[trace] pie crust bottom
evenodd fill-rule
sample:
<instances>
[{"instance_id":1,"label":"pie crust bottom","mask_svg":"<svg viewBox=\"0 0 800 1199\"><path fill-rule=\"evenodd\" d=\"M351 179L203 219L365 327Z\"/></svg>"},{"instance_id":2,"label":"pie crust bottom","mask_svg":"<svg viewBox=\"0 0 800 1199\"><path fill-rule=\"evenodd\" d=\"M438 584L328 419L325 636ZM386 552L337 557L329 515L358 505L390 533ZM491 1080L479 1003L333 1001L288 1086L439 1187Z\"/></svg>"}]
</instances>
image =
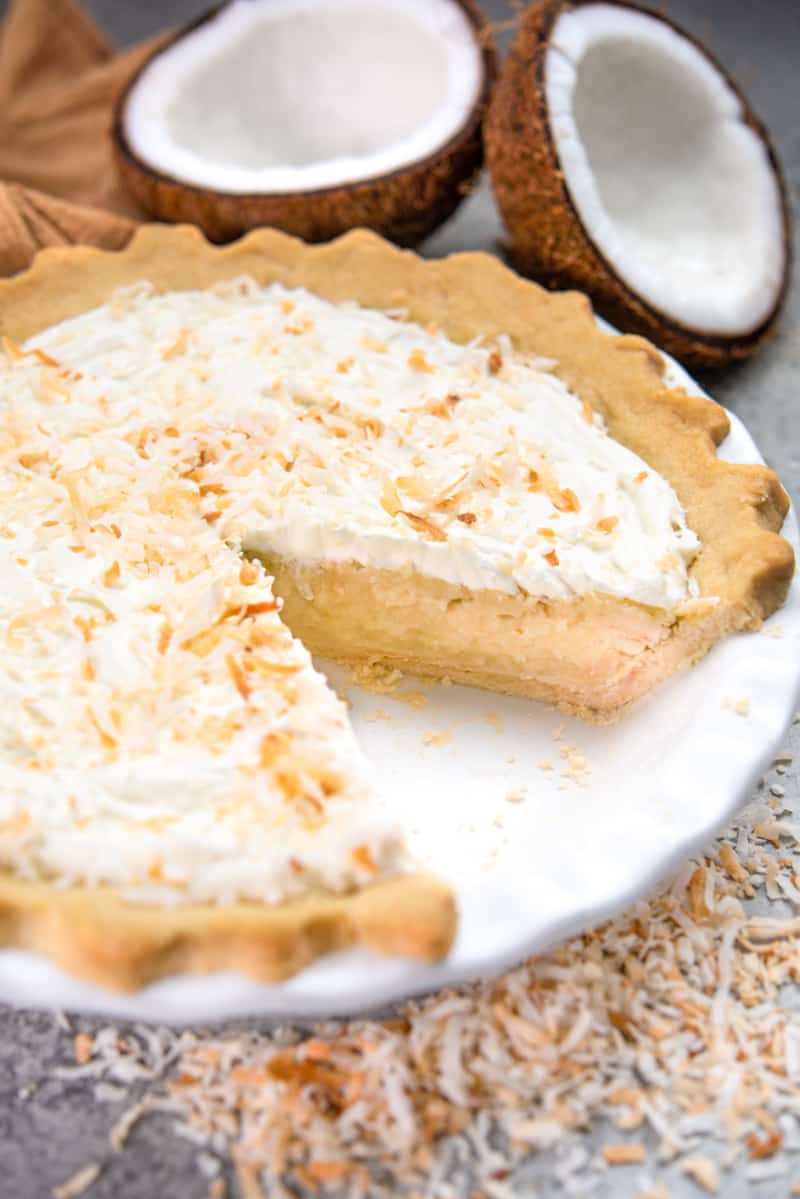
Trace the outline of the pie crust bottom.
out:
<instances>
[{"instance_id":1,"label":"pie crust bottom","mask_svg":"<svg viewBox=\"0 0 800 1199\"><path fill-rule=\"evenodd\" d=\"M458 913L449 885L429 875L409 875L383 880L358 891L337 896L326 894L274 905L238 903L227 906L198 905L169 908L127 903L117 889L60 889L50 884L24 881L0 873L0 946L38 950L67 972L114 991L133 991L161 977L232 969L258 981L287 979L327 952L360 946L385 954L434 961L447 955L455 934Z\"/></svg>"},{"instance_id":2,"label":"pie crust bottom","mask_svg":"<svg viewBox=\"0 0 800 1199\"><path fill-rule=\"evenodd\" d=\"M696 661L724 634L737 628L735 612L725 605L689 604L685 617L627 600L595 594L555 600L454 585L416 572L378 569L348 562L305 564L258 554L275 580L273 589L283 600L282 619L314 654L349 663L370 664L541 700L592 723L614 723L631 704L675 671Z\"/></svg>"}]
</instances>

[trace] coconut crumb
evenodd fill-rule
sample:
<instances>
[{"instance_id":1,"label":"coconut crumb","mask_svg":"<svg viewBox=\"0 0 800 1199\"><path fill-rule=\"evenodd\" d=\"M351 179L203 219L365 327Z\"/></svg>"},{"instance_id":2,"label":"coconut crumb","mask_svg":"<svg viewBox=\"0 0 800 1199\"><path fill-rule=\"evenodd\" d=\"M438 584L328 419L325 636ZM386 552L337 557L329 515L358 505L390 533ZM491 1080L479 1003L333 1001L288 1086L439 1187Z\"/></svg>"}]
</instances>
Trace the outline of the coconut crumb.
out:
<instances>
[{"instance_id":1,"label":"coconut crumb","mask_svg":"<svg viewBox=\"0 0 800 1199\"><path fill-rule=\"evenodd\" d=\"M403 676L401 672L382 663L366 661L355 665L350 672L350 680L352 684L372 693L389 695L396 691L402 680Z\"/></svg>"},{"instance_id":2,"label":"coconut crumb","mask_svg":"<svg viewBox=\"0 0 800 1199\"><path fill-rule=\"evenodd\" d=\"M738 716L746 717L750 715L751 709L751 702L749 697L743 696L736 700L734 704L734 710Z\"/></svg>"},{"instance_id":3,"label":"coconut crumb","mask_svg":"<svg viewBox=\"0 0 800 1199\"><path fill-rule=\"evenodd\" d=\"M68 1180L52 1189L51 1193L52 1199L76 1199L87 1191L98 1179L102 1170L102 1165L93 1162L81 1168Z\"/></svg>"},{"instance_id":4,"label":"coconut crumb","mask_svg":"<svg viewBox=\"0 0 800 1199\"><path fill-rule=\"evenodd\" d=\"M422 742L426 746L438 748L445 747L451 743L453 739L453 735L452 731L445 730L437 732L430 731L423 734Z\"/></svg>"},{"instance_id":5,"label":"coconut crumb","mask_svg":"<svg viewBox=\"0 0 800 1199\"><path fill-rule=\"evenodd\" d=\"M608 1165L623 1165L640 1163L645 1161L647 1157L647 1151L643 1145L634 1143L606 1144L602 1150L602 1157Z\"/></svg>"},{"instance_id":6,"label":"coconut crumb","mask_svg":"<svg viewBox=\"0 0 800 1199\"><path fill-rule=\"evenodd\" d=\"M426 695L419 691L412 690L393 695L395 701L404 703L415 709L424 710L427 706L428 701Z\"/></svg>"},{"instance_id":7,"label":"coconut crumb","mask_svg":"<svg viewBox=\"0 0 800 1199\"><path fill-rule=\"evenodd\" d=\"M84 1032L76 1035L73 1041L73 1048L75 1060L78 1064L84 1065L90 1061L92 1054L92 1036L88 1033Z\"/></svg>"},{"instance_id":8,"label":"coconut crumb","mask_svg":"<svg viewBox=\"0 0 800 1199\"><path fill-rule=\"evenodd\" d=\"M146 1096L141 1102L126 1110L119 1118L110 1131L109 1136L109 1141L113 1149L118 1152L123 1148L133 1128L151 1109L152 1104Z\"/></svg>"},{"instance_id":9,"label":"coconut crumb","mask_svg":"<svg viewBox=\"0 0 800 1199\"><path fill-rule=\"evenodd\" d=\"M756 1160L770 1159L780 1149L783 1138L780 1132L772 1131L762 1138L754 1134L747 1138L747 1146L751 1159Z\"/></svg>"},{"instance_id":10,"label":"coconut crumb","mask_svg":"<svg viewBox=\"0 0 800 1199\"><path fill-rule=\"evenodd\" d=\"M741 885L745 894L748 898L753 896L755 892L748 873L739 859L733 846L724 841L720 848L719 855L720 864L732 880Z\"/></svg>"},{"instance_id":11,"label":"coconut crumb","mask_svg":"<svg viewBox=\"0 0 800 1199\"><path fill-rule=\"evenodd\" d=\"M658 1162L639 1184L639 1198L665 1199L665 1180L681 1172L709 1194L724 1193L729 1174L755 1181L786 1176L800 1151L800 1012L785 1003L786 986L800 982L800 915L747 913L750 895L786 897L776 882L796 868L786 843L799 832L791 820L778 820L761 800L719 844L716 853L687 864L671 885L617 917L500 976L405 1004L387 1018L322 1022L311 1031L287 1027L180 1033L135 1027L122 1038L111 1028L92 1035L88 1059L66 1069L112 1088L109 1099L130 1087L133 1103L115 1126L119 1146L136 1120L167 1109L179 1133L197 1144L199 1170L203 1153L233 1162L243 1197L335 1188L356 1198L443 1194L445 1177L455 1192L507 1199L520 1192L531 1155L555 1152L553 1171L566 1195L586 1193L599 1184L604 1168ZM658 1139L655 1152L636 1142L608 1143L593 1157L581 1137L584 1130L602 1122L625 1132L644 1127ZM497 869L498 852L489 848L483 867ZM778 838L775 851L758 836L758 828Z\"/></svg>"},{"instance_id":12,"label":"coconut crumb","mask_svg":"<svg viewBox=\"0 0 800 1199\"><path fill-rule=\"evenodd\" d=\"M527 786L524 784L509 788L506 797L507 803L518 804L525 801L527 794Z\"/></svg>"},{"instance_id":13,"label":"coconut crumb","mask_svg":"<svg viewBox=\"0 0 800 1199\"><path fill-rule=\"evenodd\" d=\"M564 762L564 768L561 773L561 777L583 787L588 785L591 774L591 768L585 755L576 746L564 745L560 748L559 753Z\"/></svg>"},{"instance_id":14,"label":"coconut crumb","mask_svg":"<svg viewBox=\"0 0 800 1199\"><path fill-rule=\"evenodd\" d=\"M684 1158L680 1164L683 1171L708 1193L717 1194L720 1188L719 1171L713 1161L707 1157L700 1155Z\"/></svg>"},{"instance_id":15,"label":"coconut crumb","mask_svg":"<svg viewBox=\"0 0 800 1199\"><path fill-rule=\"evenodd\" d=\"M483 714L483 720L491 726L499 736L504 732L505 724L502 716L494 712L490 711Z\"/></svg>"}]
</instances>

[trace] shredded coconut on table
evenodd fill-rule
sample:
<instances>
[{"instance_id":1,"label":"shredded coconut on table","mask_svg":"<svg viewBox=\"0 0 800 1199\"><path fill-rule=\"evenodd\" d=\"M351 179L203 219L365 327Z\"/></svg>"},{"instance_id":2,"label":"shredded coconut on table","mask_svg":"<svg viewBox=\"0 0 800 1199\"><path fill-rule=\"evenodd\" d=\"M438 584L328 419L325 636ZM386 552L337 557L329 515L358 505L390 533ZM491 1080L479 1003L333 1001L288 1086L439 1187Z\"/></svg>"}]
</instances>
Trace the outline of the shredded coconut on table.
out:
<instances>
[{"instance_id":1,"label":"shredded coconut on table","mask_svg":"<svg viewBox=\"0 0 800 1199\"><path fill-rule=\"evenodd\" d=\"M58 1073L92 1083L97 1101L126 1087L134 1100L110 1130L111 1146L119 1151L138 1119L167 1112L177 1133L198 1143L197 1171L209 1180L212 1199L226 1196L220 1162L230 1160L245 1199L289 1196L291 1187L344 1196L417 1195L510 1199L540 1160L567 1195L597 1190L609 1170L635 1181L630 1194L664 1196L670 1181L690 1179L700 1193L723 1193L734 1172L752 1182L785 1179L787 1195L800 1169L800 1011L784 1003L785 986L800 983L800 914L780 889L772 915L748 911L750 897L768 898L770 878L788 879L798 871L798 832L787 803L764 788L711 855L689 862L668 888L607 923L497 978L411 1002L390 1017L323 1022L306 1031L285 1027L176 1032L142 1026L102 1029L76 1045L77 1062ZM581 1135L592 1128L604 1134L594 1154Z\"/></svg>"}]
</instances>

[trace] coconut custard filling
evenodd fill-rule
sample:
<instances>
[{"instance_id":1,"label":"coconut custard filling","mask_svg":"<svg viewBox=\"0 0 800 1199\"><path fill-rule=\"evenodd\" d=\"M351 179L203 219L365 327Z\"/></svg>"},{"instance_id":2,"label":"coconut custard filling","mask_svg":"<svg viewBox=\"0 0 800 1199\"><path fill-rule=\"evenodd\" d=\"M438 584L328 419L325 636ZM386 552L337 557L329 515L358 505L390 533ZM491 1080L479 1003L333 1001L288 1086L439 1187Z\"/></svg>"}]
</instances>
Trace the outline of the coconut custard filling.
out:
<instances>
[{"instance_id":1,"label":"coconut custard filling","mask_svg":"<svg viewBox=\"0 0 800 1199\"><path fill-rule=\"evenodd\" d=\"M314 570L362 571L367 624L370 579L389 576L477 596L569 609L574 600L615 601L668 624L697 591L687 569L699 547L670 484L607 433L599 416L566 388L546 361L521 359L507 343L462 345L391 315L243 279L203 291L154 295L146 284L119 292L109 305L50 328L19 350L9 344L0 371L3 423L0 480L0 549L4 582L0 603L0 863L24 878L117 886L132 900L165 903L278 900L323 889L343 890L408 867L398 828L376 799L344 710L280 618L268 575L254 554L305 580L307 607L314 609ZM350 620L362 618L345 592Z\"/></svg>"}]
</instances>

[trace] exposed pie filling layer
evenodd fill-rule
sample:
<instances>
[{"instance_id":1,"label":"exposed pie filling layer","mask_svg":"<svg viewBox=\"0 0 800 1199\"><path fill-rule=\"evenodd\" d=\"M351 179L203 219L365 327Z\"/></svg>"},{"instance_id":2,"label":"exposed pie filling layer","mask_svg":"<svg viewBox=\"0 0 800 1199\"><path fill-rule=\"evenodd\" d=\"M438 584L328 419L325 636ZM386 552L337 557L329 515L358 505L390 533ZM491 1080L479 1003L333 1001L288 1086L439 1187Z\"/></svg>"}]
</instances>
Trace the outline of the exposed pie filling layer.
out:
<instances>
[{"instance_id":1,"label":"exposed pie filling layer","mask_svg":"<svg viewBox=\"0 0 800 1199\"><path fill-rule=\"evenodd\" d=\"M21 877L119 887L130 899L156 903L274 901L320 889L343 890L406 867L401 835L374 797L343 707L282 623L265 573L243 550L313 563L352 561L377 568L406 569L469 587L561 600L596 592L672 611L696 594L686 570L699 546L668 483L608 435L599 416L566 389L548 362L521 359L507 343L463 345L395 316L243 279L202 291L154 295L146 284L119 291L109 305L49 329L20 349L7 343L0 371L2 415L0 483L0 702L0 863Z\"/></svg>"}]
</instances>

